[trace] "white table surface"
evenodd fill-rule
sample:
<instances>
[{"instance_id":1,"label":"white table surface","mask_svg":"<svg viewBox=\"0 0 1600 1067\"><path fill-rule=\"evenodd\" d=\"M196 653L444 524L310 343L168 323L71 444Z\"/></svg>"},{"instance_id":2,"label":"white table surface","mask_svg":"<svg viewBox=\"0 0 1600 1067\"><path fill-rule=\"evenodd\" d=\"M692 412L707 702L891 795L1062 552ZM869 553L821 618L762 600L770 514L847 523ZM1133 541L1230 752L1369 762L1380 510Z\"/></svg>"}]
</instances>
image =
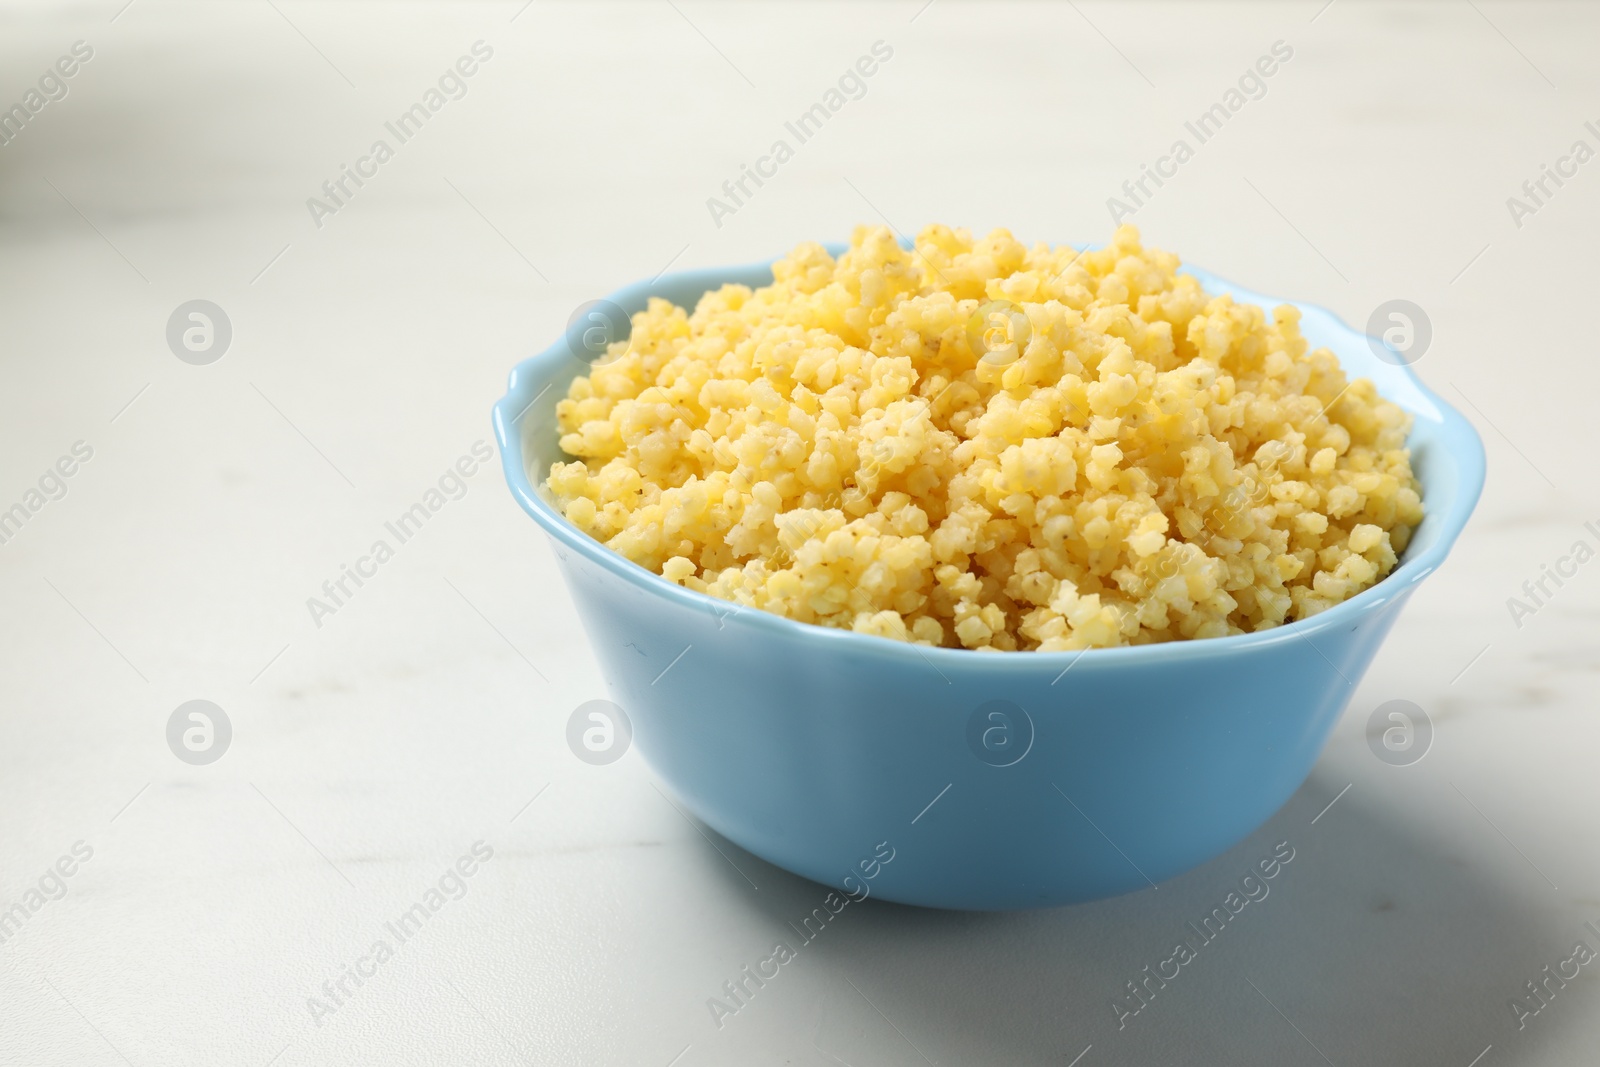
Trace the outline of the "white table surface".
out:
<instances>
[{"instance_id":1,"label":"white table surface","mask_svg":"<svg viewBox=\"0 0 1600 1067\"><path fill-rule=\"evenodd\" d=\"M94 854L0 946L0 1065L675 1064L1321 1064L1593 1064L1600 977L1587 967L1520 1030L1507 1002L1600 922L1600 783L1593 688L1600 665L1600 565L1585 566L1519 628L1505 603L1599 519L1593 405L1600 162L1590 162L1518 227L1505 202L1600 119L1599 11L1577 5L1288 3L1047 6L908 1L858 6L719 3L240 4L102 0L0 7L0 104L11 105L78 39L95 54L0 155L0 509L12 506L80 439L94 454L0 551L0 910L20 901L77 841ZM1280 38L1295 56L1135 217L1150 241L1249 286L1326 305L1357 324L1391 297L1426 308L1435 339L1417 369L1479 426L1489 453L1489 488L1450 562L1415 595L1302 791L1247 843L1158 890L1075 908L1000 916L855 906L719 1030L705 1001L818 901L821 890L703 833L664 801L637 751L604 768L580 763L563 741L569 712L606 692L544 540L488 466L320 628L304 604L481 439L510 365L549 341L580 302L666 268L744 262L886 217L907 233L930 221L1009 229L1028 240L1104 241L1108 199ZM1298 856L1259 905L1120 1032L1111 1000L1252 862L1283 839ZM880 38L894 57L745 207L715 226L704 202ZM494 56L336 215L315 226L305 203L480 38ZM466 888L324 1019L306 1007L478 840L494 850ZM1426 759L1400 768L1374 758L1364 733L1372 709L1398 697L1421 705L1437 733ZM163 337L172 310L196 297L219 303L234 327L231 348L208 367L180 362ZM178 761L164 739L169 715L192 698L217 702L235 729L225 756L204 767Z\"/></svg>"}]
</instances>

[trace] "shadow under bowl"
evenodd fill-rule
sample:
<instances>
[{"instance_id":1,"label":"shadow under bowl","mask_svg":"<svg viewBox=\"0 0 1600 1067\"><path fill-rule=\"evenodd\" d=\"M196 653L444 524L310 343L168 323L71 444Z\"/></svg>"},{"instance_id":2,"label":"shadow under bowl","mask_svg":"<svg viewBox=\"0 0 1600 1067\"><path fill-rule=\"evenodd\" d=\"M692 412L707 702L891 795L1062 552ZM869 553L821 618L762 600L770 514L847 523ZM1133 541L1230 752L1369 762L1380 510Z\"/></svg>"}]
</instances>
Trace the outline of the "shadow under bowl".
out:
<instances>
[{"instance_id":1,"label":"shadow under bowl","mask_svg":"<svg viewBox=\"0 0 1600 1067\"><path fill-rule=\"evenodd\" d=\"M589 370L569 335L515 367L492 417L507 480L518 502L547 534L615 700L632 720L635 745L686 809L725 837L773 864L842 891L931 907L989 910L1041 907L1100 898L1158 883L1216 857L1265 822L1300 787L1406 599L1446 556L1477 502L1484 480L1483 446L1471 425L1404 366L1380 358L1365 336L1319 307L1266 298L1189 267L1208 291L1265 307L1295 303L1309 344L1334 350L1351 376L1364 376L1416 419L1409 443L1427 514L1395 570L1377 585L1310 619L1260 633L1077 653L992 653L927 648L794 621L687 590L619 556L571 525L536 485L559 459L554 407L573 378ZM756 287L772 282L770 263L676 273L622 289L608 299L631 316L656 295L691 309L703 292L730 282Z\"/></svg>"}]
</instances>

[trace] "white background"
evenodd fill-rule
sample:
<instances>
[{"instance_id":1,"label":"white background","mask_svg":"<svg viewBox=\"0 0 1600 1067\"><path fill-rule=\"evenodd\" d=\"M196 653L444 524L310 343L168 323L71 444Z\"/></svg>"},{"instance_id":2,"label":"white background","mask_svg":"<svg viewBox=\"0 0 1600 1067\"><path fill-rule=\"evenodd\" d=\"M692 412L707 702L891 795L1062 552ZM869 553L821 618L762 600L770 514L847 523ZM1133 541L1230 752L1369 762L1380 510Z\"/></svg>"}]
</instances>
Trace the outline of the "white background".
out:
<instances>
[{"instance_id":1,"label":"white background","mask_svg":"<svg viewBox=\"0 0 1600 1067\"><path fill-rule=\"evenodd\" d=\"M1600 520L1594 470L1596 161L1517 227L1505 202L1600 119L1594 51L1600 12L1575 4L1012 5L910 0L861 6L722 3L240 4L107 0L0 8L0 104L10 106L78 39L95 55L0 156L0 508L10 507L79 439L95 454L0 553L0 909L18 901L77 840L94 856L0 948L0 1064L681 1064L1263 1064L1581 1064L1593 1062L1600 977L1589 967L1519 1032L1507 1001L1600 921L1594 680L1600 663L1600 564L1590 564L1518 628L1505 603ZM823 891L700 832L661 797L637 751L606 768L581 764L563 741L568 714L605 691L544 540L488 466L320 629L305 604L480 439L511 364L549 343L579 303L665 269L765 259L802 239L843 240L857 222L1005 226L1025 240L1103 242L1111 231L1106 202L1279 39L1295 56L1134 218L1150 241L1251 288L1324 304L1357 325L1391 297L1425 307L1435 335L1418 371L1480 428L1490 455L1485 500L1450 561L1412 600L1306 786L1269 825L1231 853L1163 887L1084 907L1003 916L855 905L720 1030L705 1001L819 902ZM1280 839L1297 858L1218 943L1119 1033L1111 999ZM881 38L894 58L739 212L716 227L704 203ZM315 226L305 203L480 38L494 57L338 214ZM319 1027L306 1004L480 838L495 851L468 887ZM196 697L219 703L234 724L232 748L209 767L181 764L163 737L172 710ZM232 347L209 367L180 363L163 337L172 309L195 297L216 301L233 322ZM1421 763L1390 767L1367 748L1367 715L1396 697L1425 708L1437 735Z\"/></svg>"}]
</instances>

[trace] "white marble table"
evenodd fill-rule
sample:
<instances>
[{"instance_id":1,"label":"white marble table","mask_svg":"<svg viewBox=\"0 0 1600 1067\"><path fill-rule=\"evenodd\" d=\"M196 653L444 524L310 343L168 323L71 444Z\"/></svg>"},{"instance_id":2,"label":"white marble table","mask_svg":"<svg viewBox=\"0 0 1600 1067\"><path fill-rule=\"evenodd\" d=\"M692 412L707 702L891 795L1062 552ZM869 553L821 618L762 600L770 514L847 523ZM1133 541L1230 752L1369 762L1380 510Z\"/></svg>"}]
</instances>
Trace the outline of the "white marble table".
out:
<instances>
[{"instance_id":1,"label":"white marble table","mask_svg":"<svg viewBox=\"0 0 1600 1067\"><path fill-rule=\"evenodd\" d=\"M1581 5L1280 3L1226 5L738 5L720 2L407 4L92 2L0 6L0 107L59 92L0 151L0 507L28 513L0 549L0 910L0 1056L0 1065L621 1064L1321 1064L1593 1064L1600 976L1585 966L1520 1028L1508 1002L1600 927L1600 785L1593 690L1600 661L1600 565L1583 565L1524 619L1506 605L1600 520L1595 461L1594 265L1600 162L1560 163L1600 110L1593 50L1600 14ZM583 764L564 744L567 715L605 690L543 540L487 465L327 614L306 607L481 440L509 365L553 336L579 302L667 268L747 261L869 221L1007 226L1028 239L1103 241L1108 205L1280 40L1294 54L1136 210L1147 237L1227 277L1329 306L1354 323L1395 297L1426 309L1434 338L1418 369L1477 422L1490 454L1490 486L1453 559L1412 601L1306 786L1270 824L1225 857L1158 889L1083 907L1016 915L946 914L871 903L854 908L719 1029L705 1003L818 899L820 890L704 834L664 801L637 752L603 768ZM1285 839L1297 856L1266 899L1120 1031L1111 1001L1254 861ZM880 40L893 55L756 193L716 220L705 204ZM1367 716L1391 698L1420 704L1436 734L1422 761L1393 767L1367 748ZM200 298L222 307L233 331L227 351L206 366L177 359L164 334L175 308ZM224 709L232 744L211 764L180 762L165 739L175 708L201 698ZM1546 163L1571 174L1515 215L1507 203ZM401 943L388 927L442 882L441 907ZM420 129L387 130L466 56Z\"/></svg>"}]
</instances>

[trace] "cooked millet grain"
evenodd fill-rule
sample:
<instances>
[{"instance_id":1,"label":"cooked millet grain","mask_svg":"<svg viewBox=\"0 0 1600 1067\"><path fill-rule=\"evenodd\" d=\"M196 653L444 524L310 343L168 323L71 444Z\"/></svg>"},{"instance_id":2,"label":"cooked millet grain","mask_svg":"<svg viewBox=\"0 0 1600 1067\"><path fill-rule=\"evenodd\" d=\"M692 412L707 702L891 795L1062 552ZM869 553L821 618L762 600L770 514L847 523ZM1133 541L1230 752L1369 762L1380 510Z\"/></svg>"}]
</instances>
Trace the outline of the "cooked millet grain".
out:
<instances>
[{"instance_id":1,"label":"cooked millet grain","mask_svg":"<svg viewBox=\"0 0 1600 1067\"><path fill-rule=\"evenodd\" d=\"M1390 572L1424 511L1405 445L1411 418L1364 379L1347 380L1329 349L1307 350L1293 306L1263 310L1206 294L1172 254L1144 248L1134 227L1122 226L1106 249L1026 248L1003 229L975 242L967 231L930 225L906 252L886 227L859 227L837 261L818 244L804 243L774 265L770 287L724 286L703 296L692 314L657 298L633 318L632 331L557 405L561 448L577 462L552 464L547 485L569 521L625 557L691 589L795 619L925 644L993 650L1067 650L1245 633L1312 616L1368 587Z\"/></svg>"}]
</instances>

